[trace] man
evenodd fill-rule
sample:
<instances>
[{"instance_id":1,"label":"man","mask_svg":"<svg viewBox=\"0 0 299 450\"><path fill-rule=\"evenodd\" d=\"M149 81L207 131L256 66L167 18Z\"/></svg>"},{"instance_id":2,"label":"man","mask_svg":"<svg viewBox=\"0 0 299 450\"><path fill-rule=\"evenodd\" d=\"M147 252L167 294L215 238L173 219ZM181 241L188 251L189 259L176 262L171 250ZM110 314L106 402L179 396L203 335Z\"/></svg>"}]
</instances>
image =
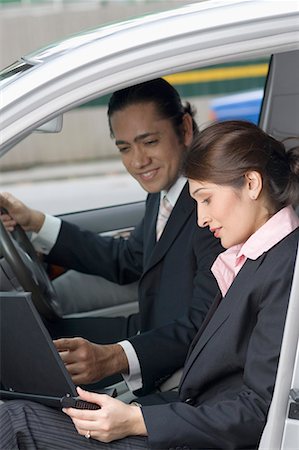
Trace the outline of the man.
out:
<instances>
[{"instance_id":1,"label":"man","mask_svg":"<svg viewBox=\"0 0 299 450\"><path fill-rule=\"evenodd\" d=\"M0 205L7 209L9 216L4 215L3 220L9 229L17 222L27 230L39 233L34 240L35 247L47 255L47 261L85 273L99 275L119 284L126 284L139 280L139 313L126 318L89 318L77 320L71 319L59 321L49 326L53 337L70 336L81 336L95 343L113 343L144 332L161 327L185 316L187 321L180 351L178 351L178 367L182 366L186 355L185 341L191 341L195 331L189 323L190 309L194 310L192 316L197 328L201 324L216 290L216 284L210 272L210 267L221 248L209 231L197 228L195 205L189 194L186 179L181 176L181 168L184 155L198 131L189 103L184 107L176 90L162 78L124 89L113 94L109 103L108 113L110 129L127 170L148 193L144 218L127 239L115 239L98 236L52 217L46 217L42 212L31 210L8 194L1 196ZM56 345L75 383L90 383L110 374L109 365L123 363L123 347L127 356L133 352L129 344L105 346L95 350L95 346L83 338L56 340ZM167 199L166 213L162 205L165 195ZM161 208L163 213L164 229L161 229ZM96 358L97 364L91 365Z\"/></svg>"}]
</instances>

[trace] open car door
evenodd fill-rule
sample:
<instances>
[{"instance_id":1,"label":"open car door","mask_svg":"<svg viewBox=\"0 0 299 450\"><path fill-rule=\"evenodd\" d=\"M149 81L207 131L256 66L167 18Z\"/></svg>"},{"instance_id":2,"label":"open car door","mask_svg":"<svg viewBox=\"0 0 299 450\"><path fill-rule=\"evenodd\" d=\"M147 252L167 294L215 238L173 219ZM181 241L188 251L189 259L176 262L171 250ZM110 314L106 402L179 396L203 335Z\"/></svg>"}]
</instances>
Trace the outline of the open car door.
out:
<instances>
[{"instance_id":1,"label":"open car door","mask_svg":"<svg viewBox=\"0 0 299 450\"><path fill-rule=\"evenodd\" d=\"M299 449L299 328L298 324L299 312L299 249L298 249L291 293L283 339L280 358L273 397L266 426L260 443L259 450L292 450ZM294 140L298 146L299 132L299 51L293 51L283 54L277 54L272 57L269 72L260 119L260 126L266 131L278 139L282 140L292 137L289 145L294 145Z\"/></svg>"}]
</instances>

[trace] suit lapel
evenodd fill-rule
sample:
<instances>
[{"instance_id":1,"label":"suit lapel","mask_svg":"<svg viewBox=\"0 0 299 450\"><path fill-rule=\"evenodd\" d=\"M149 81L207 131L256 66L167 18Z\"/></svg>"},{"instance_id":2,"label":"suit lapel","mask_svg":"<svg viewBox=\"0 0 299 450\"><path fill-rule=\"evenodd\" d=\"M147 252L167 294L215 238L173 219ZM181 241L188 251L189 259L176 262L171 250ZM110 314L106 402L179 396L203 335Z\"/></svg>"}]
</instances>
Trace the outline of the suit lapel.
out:
<instances>
[{"instance_id":1,"label":"suit lapel","mask_svg":"<svg viewBox=\"0 0 299 450\"><path fill-rule=\"evenodd\" d=\"M204 321L193 341L186 361L180 385L182 384L193 364L202 350L211 338L228 318L235 307L235 302L242 301L240 293L245 289L251 281L254 274L266 255L263 255L256 260L247 260L235 279L224 298L219 302L219 297L217 297L210 309L210 311L215 313L210 314L210 320ZM219 305L217 308L217 301Z\"/></svg>"},{"instance_id":2,"label":"suit lapel","mask_svg":"<svg viewBox=\"0 0 299 450\"><path fill-rule=\"evenodd\" d=\"M146 267L147 263L150 259L154 248L156 244L156 224L158 213L160 201L160 194L151 194L148 199L148 203L144 220L144 231L145 235L144 242L144 267Z\"/></svg>"},{"instance_id":3,"label":"suit lapel","mask_svg":"<svg viewBox=\"0 0 299 450\"><path fill-rule=\"evenodd\" d=\"M187 182L178 199L168 220L163 233L159 241L155 243L152 253L145 266L144 273L146 272L162 258L168 250L171 245L184 225L186 221L195 210L195 205L194 200L190 197ZM154 222L151 222L149 232L155 236L156 220L158 211L158 207L154 215Z\"/></svg>"}]
</instances>

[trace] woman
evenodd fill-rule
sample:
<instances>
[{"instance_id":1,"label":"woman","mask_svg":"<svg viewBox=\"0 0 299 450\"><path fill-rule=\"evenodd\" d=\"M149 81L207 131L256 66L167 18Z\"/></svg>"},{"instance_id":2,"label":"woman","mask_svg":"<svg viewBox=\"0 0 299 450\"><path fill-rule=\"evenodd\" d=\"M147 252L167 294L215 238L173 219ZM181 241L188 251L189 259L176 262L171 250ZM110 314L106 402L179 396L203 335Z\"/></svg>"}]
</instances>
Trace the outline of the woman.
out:
<instances>
[{"instance_id":1,"label":"woman","mask_svg":"<svg viewBox=\"0 0 299 450\"><path fill-rule=\"evenodd\" d=\"M220 292L190 348L179 388L179 399L171 403L163 402L162 394L158 405L148 398L140 399L148 406L126 405L115 399L78 389L79 395L85 400L96 403L102 408L96 411L65 410L66 415L39 405L17 401L9 402L2 406L2 444L4 449L21 448L65 449L70 448L128 449L167 448L204 449L252 449L256 448L265 423L273 391L299 236L299 220L291 206L299 203L299 149L285 150L283 145L251 123L232 121L212 125L202 132L187 154L184 169L189 180L190 194L197 201L198 225L209 229L227 250L217 258L212 268L219 286Z\"/></svg>"}]
</instances>

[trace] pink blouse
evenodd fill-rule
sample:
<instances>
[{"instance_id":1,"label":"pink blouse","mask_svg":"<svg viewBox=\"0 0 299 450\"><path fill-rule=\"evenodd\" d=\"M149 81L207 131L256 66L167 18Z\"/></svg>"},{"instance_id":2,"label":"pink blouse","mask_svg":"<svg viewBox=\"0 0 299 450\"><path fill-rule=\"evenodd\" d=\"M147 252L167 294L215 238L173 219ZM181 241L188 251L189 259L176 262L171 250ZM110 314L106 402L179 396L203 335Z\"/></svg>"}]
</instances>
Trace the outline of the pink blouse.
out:
<instances>
[{"instance_id":1,"label":"pink blouse","mask_svg":"<svg viewBox=\"0 0 299 450\"><path fill-rule=\"evenodd\" d=\"M279 242L299 226L299 218L291 206L287 206L279 211L273 216L248 239L245 243L233 246L218 256L211 269L217 281L223 297L224 297L238 273L246 261L247 258L255 260L265 252L266 252Z\"/></svg>"}]
</instances>

